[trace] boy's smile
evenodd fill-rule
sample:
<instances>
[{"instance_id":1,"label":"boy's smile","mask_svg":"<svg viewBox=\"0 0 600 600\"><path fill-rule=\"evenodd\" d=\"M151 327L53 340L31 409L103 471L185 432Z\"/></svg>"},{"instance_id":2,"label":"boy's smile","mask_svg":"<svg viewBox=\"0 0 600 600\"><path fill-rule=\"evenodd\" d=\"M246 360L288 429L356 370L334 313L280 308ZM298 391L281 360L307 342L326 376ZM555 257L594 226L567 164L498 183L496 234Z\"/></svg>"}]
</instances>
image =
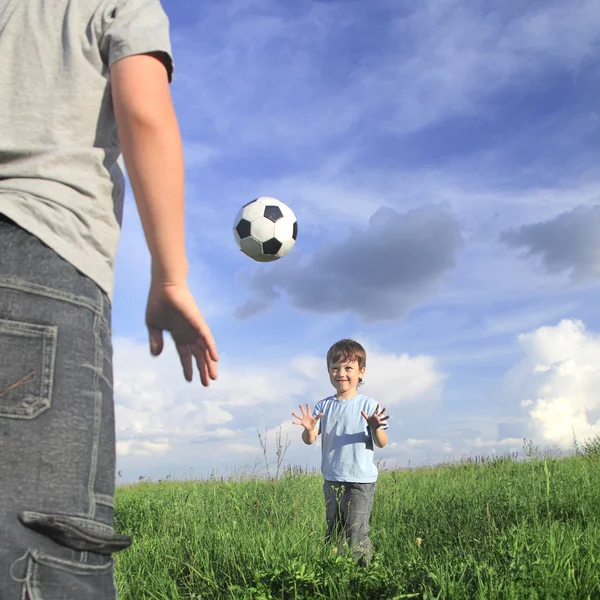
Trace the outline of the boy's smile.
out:
<instances>
[{"instance_id":1,"label":"boy's smile","mask_svg":"<svg viewBox=\"0 0 600 600\"><path fill-rule=\"evenodd\" d=\"M355 359L330 365L329 370L329 374L331 383L336 390L338 399L350 399L357 395L357 388L361 379L364 376L365 368L360 369L357 360Z\"/></svg>"}]
</instances>

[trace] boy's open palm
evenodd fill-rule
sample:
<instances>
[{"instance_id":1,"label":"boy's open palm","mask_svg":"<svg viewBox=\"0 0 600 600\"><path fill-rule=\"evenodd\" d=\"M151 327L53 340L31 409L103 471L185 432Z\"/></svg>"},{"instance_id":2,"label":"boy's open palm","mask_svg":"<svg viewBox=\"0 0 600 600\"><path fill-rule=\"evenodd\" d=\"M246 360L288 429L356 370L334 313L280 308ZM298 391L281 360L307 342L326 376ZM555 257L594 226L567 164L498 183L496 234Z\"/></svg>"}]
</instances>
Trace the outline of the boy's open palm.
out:
<instances>
[{"instance_id":1,"label":"boy's open palm","mask_svg":"<svg viewBox=\"0 0 600 600\"><path fill-rule=\"evenodd\" d=\"M309 404L306 404L306 408L299 404L301 415L297 415L296 413L292 413L292 416L299 420L293 422L293 424L300 425L304 427L307 431L312 432L323 415L322 412L317 415L316 418L312 416Z\"/></svg>"},{"instance_id":2,"label":"boy's open palm","mask_svg":"<svg viewBox=\"0 0 600 600\"><path fill-rule=\"evenodd\" d=\"M203 317L187 285L166 285L153 281L150 288L146 312L146 324L148 328L151 353L155 356L160 355L163 349L163 331L169 331L176 345L186 381L193 381L193 372L192 357L194 357L203 386L208 386L211 380L217 379L217 368L218 354L215 342L210 329Z\"/></svg>"},{"instance_id":3,"label":"boy's open palm","mask_svg":"<svg viewBox=\"0 0 600 600\"><path fill-rule=\"evenodd\" d=\"M381 427L385 422L385 421L389 419L389 415L384 416L386 409L385 407L380 410L378 403L373 414L370 417L365 411L361 411L362 416L366 419L369 426L373 429L377 429Z\"/></svg>"}]
</instances>

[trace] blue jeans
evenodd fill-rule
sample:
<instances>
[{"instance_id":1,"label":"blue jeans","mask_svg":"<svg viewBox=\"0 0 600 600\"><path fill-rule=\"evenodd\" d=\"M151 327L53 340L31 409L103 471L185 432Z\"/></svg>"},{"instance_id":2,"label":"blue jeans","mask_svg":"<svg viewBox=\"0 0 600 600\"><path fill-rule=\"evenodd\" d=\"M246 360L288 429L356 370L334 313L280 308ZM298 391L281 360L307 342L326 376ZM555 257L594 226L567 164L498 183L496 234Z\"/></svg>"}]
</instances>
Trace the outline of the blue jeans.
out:
<instances>
[{"instance_id":1,"label":"blue jeans","mask_svg":"<svg viewBox=\"0 0 600 600\"><path fill-rule=\"evenodd\" d=\"M0 600L114 600L116 595L112 554L131 545L130 537L115 535L113 526L115 467L115 431L112 375L111 312L109 300L97 285L33 236L0 215Z\"/></svg>"},{"instance_id":2,"label":"blue jeans","mask_svg":"<svg viewBox=\"0 0 600 600\"><path fill-rule=\"evenodd\" d=\"M355 559L365 565L369 563L373 555L372 543L369 537L370 529L369 523L376 489L376 483L358 483L329 481L325 479L323 487L324 491L327 527L326 540L338 542L340 547L347 543L351 550Z\"/></svg>"}]
</instances>

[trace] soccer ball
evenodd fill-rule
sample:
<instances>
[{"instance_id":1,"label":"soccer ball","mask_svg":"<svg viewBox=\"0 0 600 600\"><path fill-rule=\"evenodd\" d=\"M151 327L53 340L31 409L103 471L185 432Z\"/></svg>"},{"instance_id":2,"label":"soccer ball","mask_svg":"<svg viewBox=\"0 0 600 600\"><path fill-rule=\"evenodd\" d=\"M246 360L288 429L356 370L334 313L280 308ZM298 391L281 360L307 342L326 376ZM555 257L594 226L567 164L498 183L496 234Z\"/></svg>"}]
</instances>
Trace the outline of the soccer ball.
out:
<instances>
[{"instance_id":1,"label":"soccer ball","mask_svg":"<svg viewBox=\"0 0 600 600\"><path fill-rule=\"evenodd\" d=\"M233 231L236 241L241 251L254 260L261 262L268 262L276 260L288 253L296 241L298 228L296 218L292 210L282 202L272 197L260 197L243 206L237 215L234 222Z\"/></svg>"}]
</instances>

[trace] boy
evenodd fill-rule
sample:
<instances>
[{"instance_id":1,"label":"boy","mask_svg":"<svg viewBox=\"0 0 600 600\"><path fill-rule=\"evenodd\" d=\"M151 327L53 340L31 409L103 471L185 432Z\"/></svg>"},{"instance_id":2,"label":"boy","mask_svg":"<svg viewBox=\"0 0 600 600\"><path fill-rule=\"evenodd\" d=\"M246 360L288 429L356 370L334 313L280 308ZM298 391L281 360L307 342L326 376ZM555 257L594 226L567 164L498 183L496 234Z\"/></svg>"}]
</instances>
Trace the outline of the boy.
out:
<instances>
[{"instance_id":1,"label":"boy","mask_svg":"<svg viewBox=\"0 0 600 600\"><path fill-rule=\"evenodd\" d=\"M378 471L373 459L373 443L382 449L387 443L387 422L389 418L373 399L358 393L357 389L362 383L366 369L366 353L364 348L354 340L344 339L334 344L327 353L327 365L331 384L336 389L336 394L318 402L311 414L308 403L305 407L300 406L301 415L292 413L297 420L292 423L305 427L301 437L306 444L313 444L321 433L322 457L321 469L323 473L327 528L327 539L335 538L343 532L356 559L362 564L368 564L373 554L369 533L369 523L375 491Z\"/></svg>"},{"instance_id":2,"label":"boy","mask_svg":"<svg viewBox=\"0 0 600 600\"><path fill-rule=\"evenodd\" d=\"M186 283L188 270L184 241L184 183L182 145L169 88L173 68L169 36L169 22L158 0L0 0L0 207L0 599L44 598L107 600L116 598L112 553L130 546L130 538L113 534L115 446L111 332L110 328L114 262L120 230L125 180L118 161L122 150L153 262L146 314L151 354L158 356L163 350L163 330L172 333L187 381L192 381L194 357L204 386L216 378L217 350L210 331Z\"/></svg>"}]
</instances>

